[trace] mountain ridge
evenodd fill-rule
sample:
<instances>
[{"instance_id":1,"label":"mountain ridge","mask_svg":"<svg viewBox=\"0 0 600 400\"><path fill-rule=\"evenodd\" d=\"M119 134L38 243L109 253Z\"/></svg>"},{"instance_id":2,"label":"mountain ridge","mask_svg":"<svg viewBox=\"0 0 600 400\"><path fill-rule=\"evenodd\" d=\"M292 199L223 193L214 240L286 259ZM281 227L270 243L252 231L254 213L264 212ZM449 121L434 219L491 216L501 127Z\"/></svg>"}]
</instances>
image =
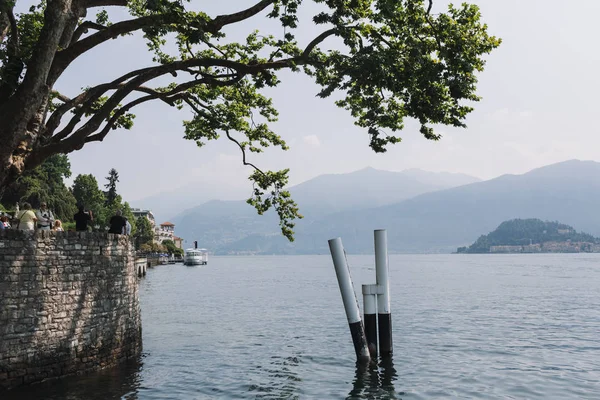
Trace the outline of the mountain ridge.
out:
<instances>
[{"instance_id":1,"label":"mountain ridge","mask_svg":"<svg viewBox=\"0 0 600 400\"><path fill-rule=\"evenodd\" d=\"M344 174L325 174L291 187L290 191L305 218L297 222L297 228L310 226L313 222L329 214L346 210L357 210L379 205L391 204L418 194L442 189L451 185L431 184L424 178L409 177L400 172L377 170L373 168L363 168L363 169ZM189 208L170 219L177 225L177 234L183 238L193 237L202 242L204 247L218 246L240 240L249 235L271 235L279 232L276 214L271 212L263 216L256 215L256 211L243 200L226 202L216 201L209 201L198 206ZM461 180L476 181L479 178L459 176ZM454 177L453 173L447 176Z\"/></svg>"}]
</instances>

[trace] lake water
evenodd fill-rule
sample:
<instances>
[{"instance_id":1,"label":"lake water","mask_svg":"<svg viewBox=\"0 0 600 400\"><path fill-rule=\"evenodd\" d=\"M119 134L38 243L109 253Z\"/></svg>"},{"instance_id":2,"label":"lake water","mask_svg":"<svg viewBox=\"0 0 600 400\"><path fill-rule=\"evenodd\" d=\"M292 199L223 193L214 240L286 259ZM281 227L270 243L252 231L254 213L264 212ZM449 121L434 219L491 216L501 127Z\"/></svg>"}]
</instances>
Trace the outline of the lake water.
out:
<instances>
[{"instance_id":1,"label":"lake water","mask_svg":"<svg viewBox=\"0 0 600 400\"><path fill-rule=\"evenodd\" d=\"M258 257L212 257L206 267L171 265L152 268L140 283L143 325L144 355L139 363L88 376L11 392L9 398L34 399L313 399L600 399L600 254L561 254L549 255L391 255L390 268L394 352L393 363L357 370L351 339L330 256ZM361 284L374 282L373 256L348 256L357 294Z\"/></svg>"}]
</instances>

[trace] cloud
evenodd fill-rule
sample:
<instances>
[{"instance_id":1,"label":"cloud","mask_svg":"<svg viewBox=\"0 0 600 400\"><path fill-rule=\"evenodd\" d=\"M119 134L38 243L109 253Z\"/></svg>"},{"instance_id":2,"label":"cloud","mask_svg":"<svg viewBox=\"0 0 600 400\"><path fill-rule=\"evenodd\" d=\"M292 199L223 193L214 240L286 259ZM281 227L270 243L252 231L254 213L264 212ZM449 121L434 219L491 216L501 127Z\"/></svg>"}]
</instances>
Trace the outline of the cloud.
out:
<instances>
[{"instance_id":1,"label":"cloud","mask_svg":"<svg viewBox=\"0 0 600 400\"><path fill-rule=\"evenodd\" d=\"M305 136L302 138L304 142L310 146L315 147L320 147L321 145L320 141L317 135L307 135L309 136Z\"/></svg>"}]
</instances>

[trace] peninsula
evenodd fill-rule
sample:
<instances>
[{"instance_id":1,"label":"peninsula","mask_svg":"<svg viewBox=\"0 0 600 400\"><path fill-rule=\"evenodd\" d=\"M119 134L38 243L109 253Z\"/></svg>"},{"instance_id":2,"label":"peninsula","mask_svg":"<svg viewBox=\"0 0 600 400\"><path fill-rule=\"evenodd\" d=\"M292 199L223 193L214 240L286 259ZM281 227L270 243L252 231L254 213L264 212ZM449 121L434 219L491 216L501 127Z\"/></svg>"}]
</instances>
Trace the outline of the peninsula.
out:
<instances>
[{"instance_id":1,"label":"peninsula","mask_svg":"<svg viewBox=\"0 0 600 400\"><path fill-rule=\"evenodd\" d=\"M537 219L513 219L500 224L497 229L486 235L482 235L471 245L467 247L459 247L456 253L577 253L582 252L593 253L600 252L600 239L588 234L576 231L573 227L557 222L544 221Z\"/></svg>"}]
</instances>

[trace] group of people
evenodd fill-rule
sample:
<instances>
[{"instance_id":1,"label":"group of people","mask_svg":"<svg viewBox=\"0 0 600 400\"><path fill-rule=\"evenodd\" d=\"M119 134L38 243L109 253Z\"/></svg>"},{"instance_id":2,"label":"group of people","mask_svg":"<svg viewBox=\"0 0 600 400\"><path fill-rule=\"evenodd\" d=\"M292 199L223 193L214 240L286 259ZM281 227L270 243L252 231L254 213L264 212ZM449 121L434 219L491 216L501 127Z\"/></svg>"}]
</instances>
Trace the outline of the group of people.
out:
<instances>
[{"instance_id":1,"label":"group of people","mask_svg":"<svg viewBox=\"0 0 600 400\"><path fill-rule=\"evenodd\" d=\"M30 230L43 230L64 231L61 221L54 218L53 213L48 209L47 203L41 202L39 210L34 212L30 204L26 202L22 204L22 210L16 212L11 220L8 214L0 214L0 230L7 229ZM121 210L117 210L115 215L110 219L108 232L118 234L130 235L132 227L127 218L123 216ZM90 224L94 220L92 210L86 211L84 205L78 205L78 212L74 216L76 231L87 231Z\"/></svg>"},{"instance_id":2,"label":"group of people","mask_svg":"<svg viewBox=\"0 0 600 400\"><path fill-rule=\"evenodd\" d=\"M32 230L46 230L63 231L62 222L54 217L53 213L48 208L46 202L41 202L39 210L34 212L30 204L26 202L23 205L23 209L15 213L14 217L11 220L7 214L1 215L0 218L0 230L7 229Z\"/></svg>"},{"instance_id":3,"label":"group of people","mask_svg":"<svg viewBox=\"0 0 600 400\"><path fill-rule=\"evenodd\" d=\"M109 233L130 235L132 227L127 218L123 216L121 210L117 210L115 215L109 220ZM93 221L93 214L91 210L86 211L84 205L78 205L78 212L74 216L76 227L76 231L88 231L88 224Z\"/></svg>"}]
</instances>

